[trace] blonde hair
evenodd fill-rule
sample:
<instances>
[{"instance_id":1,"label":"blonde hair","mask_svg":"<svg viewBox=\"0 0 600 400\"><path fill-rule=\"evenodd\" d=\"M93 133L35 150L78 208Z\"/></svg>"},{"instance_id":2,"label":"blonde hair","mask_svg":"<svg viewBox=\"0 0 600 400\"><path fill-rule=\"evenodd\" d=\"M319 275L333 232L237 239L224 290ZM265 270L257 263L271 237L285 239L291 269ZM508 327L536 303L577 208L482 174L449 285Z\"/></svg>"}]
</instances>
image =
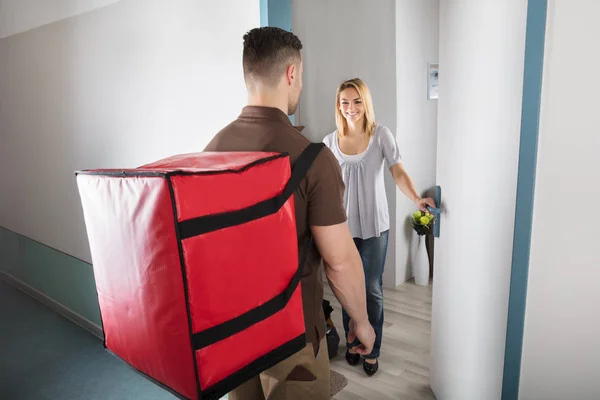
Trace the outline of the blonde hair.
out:
<instances>
[{"instance_id":1,"label":"blonde hair","mask_svg":"<svg viewBox=\"0 0 600 400\"><path fill-rule=\"evenodd\" d=\"M364 115L363 128L367 135L367 138L371 136L376 125L374 111L371 94L366 84L360 78L355 78L342 82L339 86L336 93L335 116L337 130L339 135L346 136L348 127L346 119L343 116L340 110L340 96L342 91L349 88L353 88L357 91L362 102L365 111Z\"/></svg>"}]
</instances>

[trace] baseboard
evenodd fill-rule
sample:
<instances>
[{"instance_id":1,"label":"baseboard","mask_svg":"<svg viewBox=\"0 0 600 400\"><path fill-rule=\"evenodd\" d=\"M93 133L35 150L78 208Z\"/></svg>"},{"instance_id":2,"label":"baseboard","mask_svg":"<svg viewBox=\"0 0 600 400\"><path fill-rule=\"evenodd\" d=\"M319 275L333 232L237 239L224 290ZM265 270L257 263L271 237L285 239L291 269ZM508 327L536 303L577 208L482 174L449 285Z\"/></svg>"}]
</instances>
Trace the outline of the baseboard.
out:
<instances>
[{"instance_id":1,"label":"baseboard","mask_svg":"<svg viewBox=\"0 0 600 400\"><path fill-rule=\"evenodd\" d=\"M72 322L87 330L95 336L102 340L105 338L101 327L85 318L61 304L52 299L41 292L18 279L7 273L0 270L0 279L35 299Z\"/></svg>"}]
</instances>

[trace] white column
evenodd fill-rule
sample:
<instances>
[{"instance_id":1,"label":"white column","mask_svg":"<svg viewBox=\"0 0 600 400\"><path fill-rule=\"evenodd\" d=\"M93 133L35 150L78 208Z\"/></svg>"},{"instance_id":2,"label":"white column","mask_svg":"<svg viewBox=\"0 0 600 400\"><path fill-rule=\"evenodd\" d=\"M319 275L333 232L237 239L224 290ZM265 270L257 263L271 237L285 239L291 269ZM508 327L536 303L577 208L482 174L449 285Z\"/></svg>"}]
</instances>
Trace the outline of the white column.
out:
<instances>
[{"instance_id":1,"label":"white column","mask_svg":"<svg viewBox=\"0 0 600 400\"><path fill-rule=\"evenodd\" d=\"M430 383L438 400L500 400L501 394L512 250L521 110L527 0L440 0L440 86L439 90L437 183L441 186L444 214L441 220L441 236L436 244L433 302Z\"/></svg>"}]
</instances>

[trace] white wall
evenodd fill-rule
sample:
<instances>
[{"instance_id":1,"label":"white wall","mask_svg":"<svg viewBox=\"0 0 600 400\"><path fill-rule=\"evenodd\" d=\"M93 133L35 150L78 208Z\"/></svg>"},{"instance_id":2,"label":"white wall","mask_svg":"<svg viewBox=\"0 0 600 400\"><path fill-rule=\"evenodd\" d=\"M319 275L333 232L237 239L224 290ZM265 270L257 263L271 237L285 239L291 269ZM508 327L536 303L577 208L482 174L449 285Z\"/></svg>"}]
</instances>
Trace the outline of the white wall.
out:
<instances>
[{"instance_id":1,"label":"white wall","mask_svg":"<svg viewBox=\"0 0 600 400\"><path fill-rule=\"evenodd\" d=\"M9 36L32 29L70 17L94 10L99 8L123 0L54 0L50 1L46 0L0 0L0 39Z\"/></svg>"},{"instance_id":2,"label":"white wall","mask_svg":"<svg viewBox=\"0 0 600 400\"><path fill-rule=\"evenodd\" d=\"M377 121L386 125L395 133L396 129L396 86L395 25L394 0L378 0L377 5L361 0L292 0L293 32L298 35L304 45L303 54L304 67L303 90L295 122L306 126L304 134L314 141L321 141L325 135L335 130L334 110L336 88L343 80L358 77L365 81L372 93ZM395 283L395 226L391 224L388 253L384 276L384 285L394 287ZM390 174L386 180L391 222L396 218L396 191Z\"/></svg>"},{"instance_id":3,"label":"white wall","mask_svg":"<svg viewBox=\"0 0 600 400\"><path fill-rule=\"evenodd\" d=\"M442 203L441 234L436 244L432 320L430 383L437 398L444 400L498 400L501 396L512 251L520 130L527 0L486 1L484 6L481 0L445 0L440 2L440 64L437 179L442 189Z\"/></svg>"},{"instance_id":4,"label":"white wall","mask_svg":"<svg viewBox=\"0 0 600 400\"><path fill-rule=\"evenodd\" d=\"M242 37L246 31L259 25L259 1L224 0L209 2L189 0L127 0L75 17L66 19L0 40L0 188L0 225L84 260L90 260L82 213L73 171L86 168L131 167L177 153L201 150L214 133L237 116L246 99L241 63Z\"/></svg>"},{"instance_id":5,"label":"white wall","mask_svg":"<svg viewBox=\"0 0 600 400\"><path fill-rule=\"evenodd\" d=\"M600 61L598 41L600 30L597 18L600 13L600 3L594 0L559 1L549 0L548 5L547 28L542 95L532 237L526 307L520 393L519 400L600 399L600 255L598 249L600 218L596 204L600 196L600 177L597 152L600 147L600 115L598 111L600 86L600 81L593 69Z\"/></svg>"},{"instance_id":6,"label":"white wall","mask_svg":"<svg viewBox=\"0 0 600 400\"><path fill-rule=\"evenodd\" d=\"M437 63L439 54L439 0L396 0L396 50L397 104L397 140L401 149L404 162L415 185L422 192L430 189L436 185L437 125L438 101L427 99L427 63ZM398 285L414 276L410 262L410 248L415 235L406 220L416 209L414 203L398 192L396 208L397 220L396 259L395 284Z\"/></svg>"}]
</instances>

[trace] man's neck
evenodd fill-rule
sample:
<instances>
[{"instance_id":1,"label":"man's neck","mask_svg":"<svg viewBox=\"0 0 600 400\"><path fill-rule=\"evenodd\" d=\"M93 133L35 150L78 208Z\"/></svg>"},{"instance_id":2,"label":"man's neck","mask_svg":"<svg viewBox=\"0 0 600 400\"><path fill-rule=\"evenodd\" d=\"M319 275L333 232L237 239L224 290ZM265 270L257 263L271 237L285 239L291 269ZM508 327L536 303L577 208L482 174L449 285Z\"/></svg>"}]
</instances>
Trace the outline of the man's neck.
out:
<instances>
[{"instance_id":1,"label":"man's neck","mask_svg":"<svg viewBox=\"0 0 600 400\"><path fill-rule=\"evenodd\" d=\"M288 104L287 99L283 99L279 96L269 93L262 92L260 93L249 93L248 98L248 106L257 106L266 107L277 108L287 115L288 109Z\"/></svg>"}]
</instances>

